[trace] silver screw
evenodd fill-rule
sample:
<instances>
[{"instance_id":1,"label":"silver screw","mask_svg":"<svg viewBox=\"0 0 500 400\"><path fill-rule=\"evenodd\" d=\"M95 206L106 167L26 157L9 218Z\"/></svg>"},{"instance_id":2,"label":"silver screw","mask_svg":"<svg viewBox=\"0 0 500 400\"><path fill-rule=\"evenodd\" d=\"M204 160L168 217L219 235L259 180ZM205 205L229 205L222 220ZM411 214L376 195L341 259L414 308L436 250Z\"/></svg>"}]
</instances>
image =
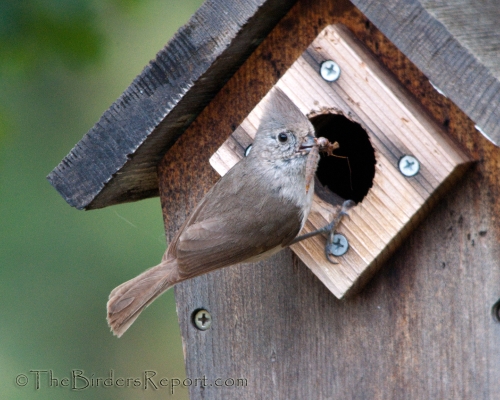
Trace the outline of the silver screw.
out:
<instances>
[{"instance_id":1,"label":"silver screw","mask_svg":"<svg viewBox=\"0 0 500 400\"><path fill-rule=\"evenodd\" d=\"M420 167L419 161L414 157L410 155L404 155L399 161L398 166L400 171L404 176L408 177L412 177L416 175L419 171Z\"/></svg>"},{"instance_id":2,"label":"silver screw","mask_svg":"<svg viewBox=\"0 0 500 400\"><path fill-rule=\"evenodd\" d=\"M331 60L327 60L322 63L320 67L320 73L323 79L329 82L333 82L337 80L339 77L341 72L340 68L338 64Z\"/></svg>"},{"instance_id":3,"label":"silver screw","mask_svg":"<svg viewBox=\"0 0 500 400\"><path fill-rule=\"evenodd\" d=\"M498 300L492 307L491 311L493 317L496 322L500 322L500 300Z\"/></svg>"},{"instance_id":4,"label":"silver screw","mask_svg":"<svg viewBox=\"0 0 500 400\"><path fill-rule=\"evenodd\" d=\"M247 147L244 152L245 157L247 157L249 154L252 148L252 144L251 144L248 146Z\"/></svg>"},{"instance_id":5,"label":"silver screw","mask_svg":"<svg viewBox=\"0 0 500 400\"><path fill-rule=\"evenodd\" d=\"M196 327L200 330L204 331L208 329L211 326L212 320L211 314L206 310L202 309L198 311L197 311L194 317L194 323Z\"/></svg>"},{"instance_id":6,"label":"silver screw","mask_svg":"<svg viewBox=\"0 0 500 400\"><path fill-rule=\"evenodd\" d=\"M333 242L331 244L328 249L329 253L335 256L340 256L344 255L347 251L349 247L349 244L347 238L343 235L338 233L336 234L335 234L333 238Z\"/></svg>"}]
</instances>

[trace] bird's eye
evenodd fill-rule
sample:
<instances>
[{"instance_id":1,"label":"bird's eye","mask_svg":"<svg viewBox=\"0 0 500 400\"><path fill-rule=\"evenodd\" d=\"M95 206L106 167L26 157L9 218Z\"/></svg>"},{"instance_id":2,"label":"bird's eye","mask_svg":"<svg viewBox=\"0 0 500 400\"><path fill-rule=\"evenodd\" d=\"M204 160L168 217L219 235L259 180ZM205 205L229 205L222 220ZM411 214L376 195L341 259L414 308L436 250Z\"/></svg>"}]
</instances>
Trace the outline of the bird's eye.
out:
<instances>
[{"instance_id":1,"label":"bird's eye","mask_svg":"<svg viewBox=\"0 0 500 400\"><path fill-rule=\"evenodd\" d=\"M283 143L287 142L288 138L288 134L283 132L278 134L278 138L279 142Z\"/></svg>"}]
</instances>

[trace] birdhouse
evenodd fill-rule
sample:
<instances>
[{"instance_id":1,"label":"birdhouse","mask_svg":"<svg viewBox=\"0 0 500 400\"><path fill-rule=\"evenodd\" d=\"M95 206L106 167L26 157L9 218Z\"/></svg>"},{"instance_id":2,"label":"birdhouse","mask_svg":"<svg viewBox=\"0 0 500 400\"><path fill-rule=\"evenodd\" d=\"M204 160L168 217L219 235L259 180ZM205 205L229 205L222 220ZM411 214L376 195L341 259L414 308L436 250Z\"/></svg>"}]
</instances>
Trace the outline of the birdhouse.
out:
<instances>
[{"instance_id":1,"label":"birdhouse","mask_svg":"<svg viewBox=\"0 0 500 400\"><path fill-rule=\"evenodd\" d=\"M325 238L320 235L283 250L265 261L231 266L178 284L175 293L188 379L204 378L213 385L190 385L190 399L254 398L313 399L352 398L494 398L500 391L500 281L498 227L500 180L498 172L500 128L500 85L497 68L498 52L489 51L498 39L499 7L465 0L437 5L417 0L247 1L216 0L205 2L47 178L72 207L89 210L160 195L167 238L169 242L198 202L226 171L249 151L269 93L276 85L312 121L318 135L340 144L332 156L322 154L317 172L313 206L303 233L325 225L336 215L345 198L357 202L340 224L333 244L334 264L324 254ZM137 274L150 266L138 266Z\"/></svg>"},{"instance_id":2,"label":"birdhouse","mask_svg":"<svg viewBox=\"0 0 500 400\"><path fill-rule=\"evenodd\" d=\"M318 236L292 245L292 250L338 298L359 287L390 255L426 213L437 197L465 172L471 161L428 116L343 25L327 26L276 84L312 121L317 133L348 149L341 153L349 169L343 168L344 177L340 177L339 162L332 164L326 155L320 165L312 209L303 234L318 230L329 223L340 210L339 188L344 200L353 198L359 202L341 226L333 245L332 252L340 257L335 265L324 255L325 239ZM210 159L211 164L222 176L241 159L249 148L258 126L265 97ZM339 187L338 182L347 178L351 187ZM361 186L355 191L352 185Z\"/></svg>"}]
</instances>

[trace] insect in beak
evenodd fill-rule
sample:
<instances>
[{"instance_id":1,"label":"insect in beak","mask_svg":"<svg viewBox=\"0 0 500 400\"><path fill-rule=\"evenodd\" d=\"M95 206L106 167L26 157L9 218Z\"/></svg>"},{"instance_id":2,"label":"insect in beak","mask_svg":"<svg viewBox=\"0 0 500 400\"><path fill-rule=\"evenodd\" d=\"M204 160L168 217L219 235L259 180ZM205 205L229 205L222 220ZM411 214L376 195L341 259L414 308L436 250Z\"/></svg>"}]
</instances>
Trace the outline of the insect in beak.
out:
<instances>
[{"instance_id":1,"label":"insect in beak","mask_svg":"<svg viewBox=\"0 0 500 400\"><path fill-rule=\"evenodd\" d=\"M327 153L327 155L333 155L333 151L339 147L339 145L337 142L331 143L327 139L323 137L317 138L311 137L312 141L312 145L309 146L310 139L309 141L310 136L306 136L306 140L301 146L307 155L306 170L306 193L310 192L309 191L310 185L313 179L318 163L320 157L319 152L322 151Z\"/></svg>"}]
</instances>

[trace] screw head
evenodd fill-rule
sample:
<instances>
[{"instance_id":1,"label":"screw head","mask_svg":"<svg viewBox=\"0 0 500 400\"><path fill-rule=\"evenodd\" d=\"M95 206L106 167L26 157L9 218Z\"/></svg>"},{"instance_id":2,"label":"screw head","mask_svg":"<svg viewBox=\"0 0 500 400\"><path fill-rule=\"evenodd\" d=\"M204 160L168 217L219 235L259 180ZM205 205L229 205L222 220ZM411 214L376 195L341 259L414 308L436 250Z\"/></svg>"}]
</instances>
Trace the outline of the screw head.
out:
<instances>
[{"instance_id":1,"label":"screw head","mask_svg":"<svg viewBox=\"0 0 500 400\"><path fill-rule=\"evenodd\" d=\"M492 307L491 311L493 319L496 321L494 322L500 322L500 300L498 300Z\"/></svg>"},{"instance_id":2,"label":"screw head","mask_svg":"<svg viewBox=\"0 0 500 400\"><path fill-rule=\"evenodd\" d=\"M339 65L333 61L331 60L326 60L321 64L320 69L320 73L323 79L329 82L333 82L337 80L340 76L341 71Z\"/></svg>"},{"instance_id":3,"label":"screw head","mask_svg":"<svg viewBox=\"0 0 500 400\"><path fill-rule=\"evenodd\" d=\"M210 328L212 322L212 318L210 313L208 311L204 309L199 309L201 310L196 311L194 315L193 320L195 327L199 329L200 330L204 331Z\"/></svg>"},{"instance_id":4,"label":"screw head","mask_svg":"<svg viewBox=\"0 0 500 400\"><path fill-rule=\"evenodd\" d=\"M333 241L331 245L329 245L328 252L333 255L338 257L344 255L347 251L349 247L349 244L347 238L343 235L338 233L333 236Z\"/></svg>"},{"instance_id":5,"label":"screw head","mask_svg":"<svg viewBox=\"0 0 500 400\"><path fill-rule=\"evenodd\" d=\"M399 169L402 174L407 177L412 177L419 173L420 166L419 161L414 157L410 155L405 155L399 160L398 165Z\"/></svg>"},{"instance_id":6,"label":"screw head","mask_svg":"<svg viewBox=\"0 0 500 400\"><path fill-rule=\"evenodd\" d=\"M244 156L247 157L249 154L252 148L252 144L251 144L248 146L247 147L244 152Z\"/></svg>"}]
</instances>

